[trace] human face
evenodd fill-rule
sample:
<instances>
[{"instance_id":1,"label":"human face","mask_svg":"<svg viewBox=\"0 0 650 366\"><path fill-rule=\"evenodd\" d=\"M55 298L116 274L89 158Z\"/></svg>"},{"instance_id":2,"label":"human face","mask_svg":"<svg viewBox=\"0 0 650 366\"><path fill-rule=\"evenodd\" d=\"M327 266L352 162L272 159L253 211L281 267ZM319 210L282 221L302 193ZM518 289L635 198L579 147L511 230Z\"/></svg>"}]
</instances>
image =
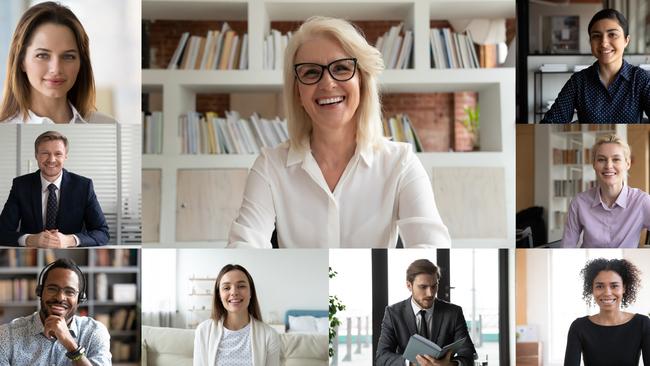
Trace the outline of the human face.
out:
<instances>
[{"instance_id":1,"label":"human face","mask_svg":"<svg viewBox=\"0 0 650 366\"><path fill-rule=\"evenodd\" d=\"M75 83L80 67L80 60L79 53L73 32L68 27L52 23L45 23L36 28L32 36L31 41L27 48L22 65L22 69L27 75L30 85L31 103L37 103L44 98L64 98Z\"/></svg>"},{"instance_id":2,"label":"human face","mask_svg":"<svg viewBox=\"0 0 650 366\"><path fill-rule=\"evenodd\" d=\"M63 317L67 320L70 320L77 310L78 306L78 296L80 287L79 278L76 272L65 268L56 268L49 271L46 279L43 285L43 290L41 298L41 312L44 318L51 315Z\"/></svg>"},{"instance_id":3,"label":"human face","mask_svg":"<svg viewBox=\"0 0 650 366\"><path fill-rule=\"evenodd\" d=\"M41 173L45 179L51 182L57 179L60 174L63 167L64 167L64 163L67 158L67 152L63 140L48 140L40 143L37 148L36 155L36 159Z\"/></svg>"},{"instance_id":4,"label":"human face","mask_svg":"<svg viewBox=\"0 0 650 366\"><path fill-rule=\"evenodd\" d=\"M438 288L438 277L430 274L417 274L412 283L407 281L407 286L412 295L413 300L423 309L428 309L432 307Z\"/></svg>"},{"instance_id":5,"label":"human face","mask_svg":"<svg viewBox=\"0 0 650 366\"><path fill-rule=\"evenodd\" d=\"M616 20L612 19L601 19L592 26L590 35L590 43L593 56L597 58L600 65L621 64L624 51L629 42L629 36L626 37L622 28Z\"/></svg>"},{"instance_id":6,"label":"human face","mask_svg":"<svg viewBox=\"0 0 650 366\"><path fill-rule=\"evenodd\" d=\"M624 151L622 147L616 143L604 143L599 146L593 164L597 180L600 186L611 187L617 187L622 185L630 167L630 161L625 159Z\"/></svg>"},{"instance_id":7,"label":"human face","mask_svg":"<svg viewBox=\"0 0 650 366\"><path fill-rule=\"evenodd\" d=\"M232 270L223 275L220 282L219 287L220 298L223 306L228 313L247 313L251 297L250 285L247 277L244 272L237 270Z\"/></svg>"},{"instance_id":8,"label":"human face","mask_svg":"<svg viewBox=\"0 0 650 366\"><path fill-rule=\"evenodd\" d=\"M354 76L348 81L337 81L325 70L321 79L313 85L305 85L296 80L297 90L301 104L311 119L315 129L333 130L351 126L353 122L359 103L360 97L359 72L355 72ZM313 63L327 65L336 60L353 57L344 51L338 42L326 37L316 37L308 40L299 47L295 57L294 63Z\"/></svg>"},{"instance_id":9,"label":"human face","mask_svg":"<svg viewBox=\"0 0 650 366\"><path fill-rule=\"evenodd\" d=\"M592 295L596 303L600 308L601 311L610 310L615 310L620 309L623 295L625 291L621 276L616 271L602 271L594 278L593 285Z\"/></svg>"}]
</instances>

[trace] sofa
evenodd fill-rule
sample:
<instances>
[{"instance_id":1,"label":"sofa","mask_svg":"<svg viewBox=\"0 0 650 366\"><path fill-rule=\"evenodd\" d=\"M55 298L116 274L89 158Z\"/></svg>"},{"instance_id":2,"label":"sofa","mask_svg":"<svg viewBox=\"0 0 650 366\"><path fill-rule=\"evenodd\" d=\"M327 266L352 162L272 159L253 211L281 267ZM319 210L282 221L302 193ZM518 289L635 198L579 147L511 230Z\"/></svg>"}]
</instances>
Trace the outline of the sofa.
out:
<instances>
[{"instance_id":1,"label":"sofa","mask_svg":"<svg viewBox=\"0 0 650 366\"><path fill-rule=\"evenodd\" d=\"M183 329L142 326L142 366L157 366L192 366L194 335L195 331L191 329ZM286 333L280 334L281 346L281 366L328 366L328 344L327 335L319 334Z\"/></svg>"}]
</instances>

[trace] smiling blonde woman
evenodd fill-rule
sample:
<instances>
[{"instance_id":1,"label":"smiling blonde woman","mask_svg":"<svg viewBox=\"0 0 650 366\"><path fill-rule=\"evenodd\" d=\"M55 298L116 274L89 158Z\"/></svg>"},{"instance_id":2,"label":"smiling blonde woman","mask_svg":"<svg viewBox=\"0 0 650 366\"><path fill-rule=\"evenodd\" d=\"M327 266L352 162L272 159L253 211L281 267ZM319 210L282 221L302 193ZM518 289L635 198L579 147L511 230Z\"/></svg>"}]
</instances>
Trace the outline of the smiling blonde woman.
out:
<instances>
[{"instance_id":1,"label":"smiling blonde woman","mask_svg":"<svg viewBox=\"0 0 650 366\"><path fill-rule=\"evenodd\" d=\"M449 233L437 210L430 179L410 145L386 140L382 135L381 114L377 79L383 67L380 51L369 45L361 33L349 22L339 19L315 17L307 20L293 36L285 51L284 80L284 96L290 140L272 149L264 150L254 164L249 175L239 215L231 226L229 241L230 247L271 247L270 238L276 228L279 247L395 247L399 234L405 246L450 247Z\"/></svg>"},{"instance_id":2,"label":"smiling blonde woman","mask_svg":"<svg viewBox=\"0 0 650 366\"><path fill-rule=\"evenodd\" d=\"M638 246L641 231L643 228L650 229L650 195L642 190L630 187L625 183L631 163L631 152L628 144L616 135L610 134L599 138L592 148L592 160L597 182L595 187L579 194L572 200L569 210L562 240L562 247L576 247L579 241L580 234L583 234L583 247L619 247L634 248Z\"/></svg>"}]
</instances>

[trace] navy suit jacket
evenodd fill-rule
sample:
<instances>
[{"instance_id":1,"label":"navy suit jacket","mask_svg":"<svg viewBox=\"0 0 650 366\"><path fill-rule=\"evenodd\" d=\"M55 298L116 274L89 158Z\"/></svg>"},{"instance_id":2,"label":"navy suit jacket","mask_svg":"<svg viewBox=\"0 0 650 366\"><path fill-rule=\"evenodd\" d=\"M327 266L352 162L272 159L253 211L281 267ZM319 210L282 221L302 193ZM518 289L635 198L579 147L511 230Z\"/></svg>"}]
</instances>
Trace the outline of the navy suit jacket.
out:
<instances>
[{"instance_id":1,"label":"navy suit jacket","mask_svg":"<svg viewBox=\"0 0 650 366\"><path fill-rule=\"evenodd\" d=\"M59 199L59 207L56 220L58 231L64 234L75 234L79 239L79 246L96 246L108 244L109 233L106 221L94 191L91 179L69 172L63 168ZM42 204L40 170L35 172L15 178L8 198L0 215L0 245L17 246L19 237L25 234L37 234L45 230L42 215Z\"/></svg>"},{"instance_id":2,"label":"navy suit jacket","mask_svg":"<svg viewBox=\"0 0 650 366\"><path fill-rule=\"evenodd\" d=\"M401 356L405 350L411 336L417 333L417 325L410 298L400 302L386 307L381 327L381 332L377 347L376 360L376 366L405 366L405 359ZM472 366L476 351L468 333L466 322L461 307L435 298L432 322L429 339L443 347L466 336L466 340L452 360L458 360L464 366Z\"/></svg>"}]
</instances>

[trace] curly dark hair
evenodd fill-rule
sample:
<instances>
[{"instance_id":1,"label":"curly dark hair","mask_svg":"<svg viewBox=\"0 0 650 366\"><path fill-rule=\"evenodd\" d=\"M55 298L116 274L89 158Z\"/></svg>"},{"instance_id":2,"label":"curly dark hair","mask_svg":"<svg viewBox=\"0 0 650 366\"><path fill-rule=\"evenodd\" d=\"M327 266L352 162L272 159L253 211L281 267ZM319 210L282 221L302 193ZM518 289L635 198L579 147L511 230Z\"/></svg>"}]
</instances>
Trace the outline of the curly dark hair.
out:
<instances>
[{"instance_id":1,"label":"curly dark hair","mask_svg":"<svg viewBox=\"0 0 650 366\"><path fill-rule=\"evenodd\" d=\"M580 273L584 280L583 285L583 299L589 304L591 304L593 289L593 282L596 276L602 271L611 271L615 272L621 277L625 291L622 300L622 306L626 307L635 301L637 293L640 287L640 279L641 271L632 263L624 259L613 259L609 260L604 258L598 258L588 262Z\"/></svg>"}]
</instances>

